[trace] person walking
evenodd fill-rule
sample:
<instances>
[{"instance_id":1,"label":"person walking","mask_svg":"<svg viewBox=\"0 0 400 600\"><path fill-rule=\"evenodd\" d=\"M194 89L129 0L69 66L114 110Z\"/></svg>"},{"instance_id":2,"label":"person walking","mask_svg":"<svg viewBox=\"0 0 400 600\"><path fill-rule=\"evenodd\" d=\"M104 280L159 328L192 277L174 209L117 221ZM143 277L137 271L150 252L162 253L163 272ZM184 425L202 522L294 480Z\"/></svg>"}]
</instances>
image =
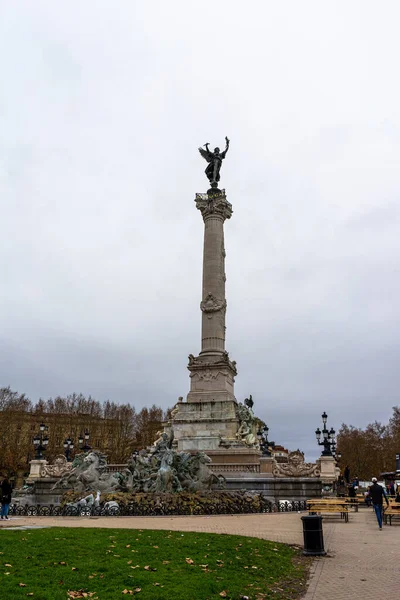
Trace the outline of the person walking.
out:
<instances>
[{"instance_id":1,"label":"person walking","mask_svg":"<svg viewBox=\"0 0 400 600\"><path fill-rule=\"evenodd\" d=\"M1 497L1 519L8 519L9 506L11 502L12 488L9 481L6 477L2 482L0 487L1 487L2 496Z\"/></svg>"},{"instance_id":2,"label":"person walking","mask_svg":"<svg viewBox=\"0 0 400 600\"><path fill-rule=\"evenodd\" d=\"M370 486L369 493L377 519L379 527L379 530L382 530L382 525L383 503L383 498L385 498L387 506L389 506L389 504L385 489L377 483L377 478L373 476L372 481L372 485Z\"/></svg>"},{"instance_id":3,"label":"person walking","mask_svg":"<svg viewBox=\"0 0 400 600\"><path fill-rule=\"evenodd\" d=\"M348 465L347 464L344 470L344 479L347 484L351 483L350 482L350 469Z\"/></svg>"}]
</instances>

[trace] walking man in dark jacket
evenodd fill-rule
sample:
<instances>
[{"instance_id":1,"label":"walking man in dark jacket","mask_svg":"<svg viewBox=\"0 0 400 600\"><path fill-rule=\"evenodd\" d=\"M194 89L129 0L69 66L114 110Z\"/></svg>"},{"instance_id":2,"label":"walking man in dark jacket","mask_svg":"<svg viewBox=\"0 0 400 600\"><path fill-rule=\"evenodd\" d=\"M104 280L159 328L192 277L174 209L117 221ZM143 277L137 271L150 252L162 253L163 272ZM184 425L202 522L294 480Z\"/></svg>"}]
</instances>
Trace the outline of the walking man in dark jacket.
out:
<instances>
[{"instance_id":1,"label":"walking man in dark jacket","mask_svg":"<svg viewBox=\"0 0 400 600\"><path fill-rule=\"evenodd\" d=\"M389 505L388 499L384 488L377 483L377 478L373 476L372 480L372 484L370 487L369 493L377 519L379 527L379 530L382 530L382 524L383 502L383 498L385 498L387 506Z\"/></svg>"}]
</instances>

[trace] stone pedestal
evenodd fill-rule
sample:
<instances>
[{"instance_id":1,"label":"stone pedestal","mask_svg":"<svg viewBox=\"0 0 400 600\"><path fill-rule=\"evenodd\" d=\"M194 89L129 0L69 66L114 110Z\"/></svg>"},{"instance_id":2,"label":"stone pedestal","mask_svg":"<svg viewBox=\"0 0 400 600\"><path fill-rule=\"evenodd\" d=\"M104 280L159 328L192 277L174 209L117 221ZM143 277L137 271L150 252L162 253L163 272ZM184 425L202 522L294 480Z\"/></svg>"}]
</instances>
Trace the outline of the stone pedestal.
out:
<instances>
[{"instance_id":1,"label":"stone pedestal","mask_svg":"<svg viewBox=\"0 0 400 600\"><path fill-rule=\"evenodd\" d=\"M337 477L336 466L336 462L333 456L321 456L319 460L320 463L321 473L320 477L323 483L331 483L335 482Z\"/></svg>"},{"instance_id":2,"label":"stone pedestal","mask_svg":"<svg viewBox=\"0 0 400 600\"><path fill-rule=\"evenodd\" d=\"M269 457L263 456L260 459L260 473L267 475L273 476L273 467L275 462L273 457Z\"/></svg>"},{"instance_id":3,"label":"stone pedestal","mask_svg":"<svg viewBox=\"0 0 400 600\"><path fill-rule=\"evenodd\" d=\"M32 483L37 480L41 478L41 471L42 467L48 464L46 460L44 459L35 459L30 461L30 471L29 475L27 479L27 483Z\"/></svg>"}]
</instances>

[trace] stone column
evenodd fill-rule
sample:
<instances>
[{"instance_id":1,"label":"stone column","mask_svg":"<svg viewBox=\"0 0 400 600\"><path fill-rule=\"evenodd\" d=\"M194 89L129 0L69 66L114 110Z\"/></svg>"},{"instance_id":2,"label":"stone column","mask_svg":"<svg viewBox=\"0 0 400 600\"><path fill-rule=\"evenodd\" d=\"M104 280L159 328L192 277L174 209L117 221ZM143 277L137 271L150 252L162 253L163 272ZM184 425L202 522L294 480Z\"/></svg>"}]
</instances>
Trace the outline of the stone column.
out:
<instances>
[{"instance_id":1,"label":"stone column","mask_svg":"<svg viewBox=\"0 0 400 600\"><path fill-rule=\"evenodd\" d=\"M197 194L196 205L203 215L204 224L203 271L203 277L202 300L200 306L202 313L202 342L200 354L222 354L225 349L225 321L226 309L225 284L226 279L225 270L224 221L232 216L232 205L226 201L225 192L210 197Z\"/></svg>"},{"instance_id":2,"label":"stone column","mask_svg":"<svg viewBox=\"0 0 400 600\"><path fill-rule=\"evenodd\" d=\"M224 191L219 191L214 194L196 194L196 207L201 212L204 223L203 278L202 300L200 306L202 313L202 329L201 350L198 358L190 354L188 367L191 373L191 387L188 397L188 402L215 402L227 400L235 402L234 391L234 377L237 373L235 362L230 360L225 349L225 318L226 312L225 283L226 278L225 273L224 221L232 216L232 205L228 202ZM220 410L219 419L234 418L234 408L228 418L226 412L227 408L213 406L210 410L216 416Z\"/></svg>"}]
</instances>

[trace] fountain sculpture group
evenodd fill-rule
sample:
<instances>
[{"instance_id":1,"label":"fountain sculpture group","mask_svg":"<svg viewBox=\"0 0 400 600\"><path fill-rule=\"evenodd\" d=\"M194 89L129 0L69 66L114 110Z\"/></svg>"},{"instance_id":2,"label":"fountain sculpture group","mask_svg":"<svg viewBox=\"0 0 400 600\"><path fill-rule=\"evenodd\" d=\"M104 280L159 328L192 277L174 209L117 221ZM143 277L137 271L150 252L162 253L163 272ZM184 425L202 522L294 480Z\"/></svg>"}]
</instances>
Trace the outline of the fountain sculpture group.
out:
<instances>
[{"instance_id":1,"label":"fountain sculpture group","mask_svg":"<svg viewBox=\"0 0 400 600\"><path fill-rule=\"evenodd\" d=\"M163 433L152 448L133 454L126 467L117 472L108 472L106 456L100 452L93 450L87 453L78 455L72 464L72 469L67 471L56 483L53 487L66 489L81 493L95 492L106 494L118 492L171 493L185 491L195 492L215 488L223 488L225 484L225 477L213 474L209 467L211 460L203 451L192 454L172 449L173 434Z\"/></svg>"}]
</instances>

